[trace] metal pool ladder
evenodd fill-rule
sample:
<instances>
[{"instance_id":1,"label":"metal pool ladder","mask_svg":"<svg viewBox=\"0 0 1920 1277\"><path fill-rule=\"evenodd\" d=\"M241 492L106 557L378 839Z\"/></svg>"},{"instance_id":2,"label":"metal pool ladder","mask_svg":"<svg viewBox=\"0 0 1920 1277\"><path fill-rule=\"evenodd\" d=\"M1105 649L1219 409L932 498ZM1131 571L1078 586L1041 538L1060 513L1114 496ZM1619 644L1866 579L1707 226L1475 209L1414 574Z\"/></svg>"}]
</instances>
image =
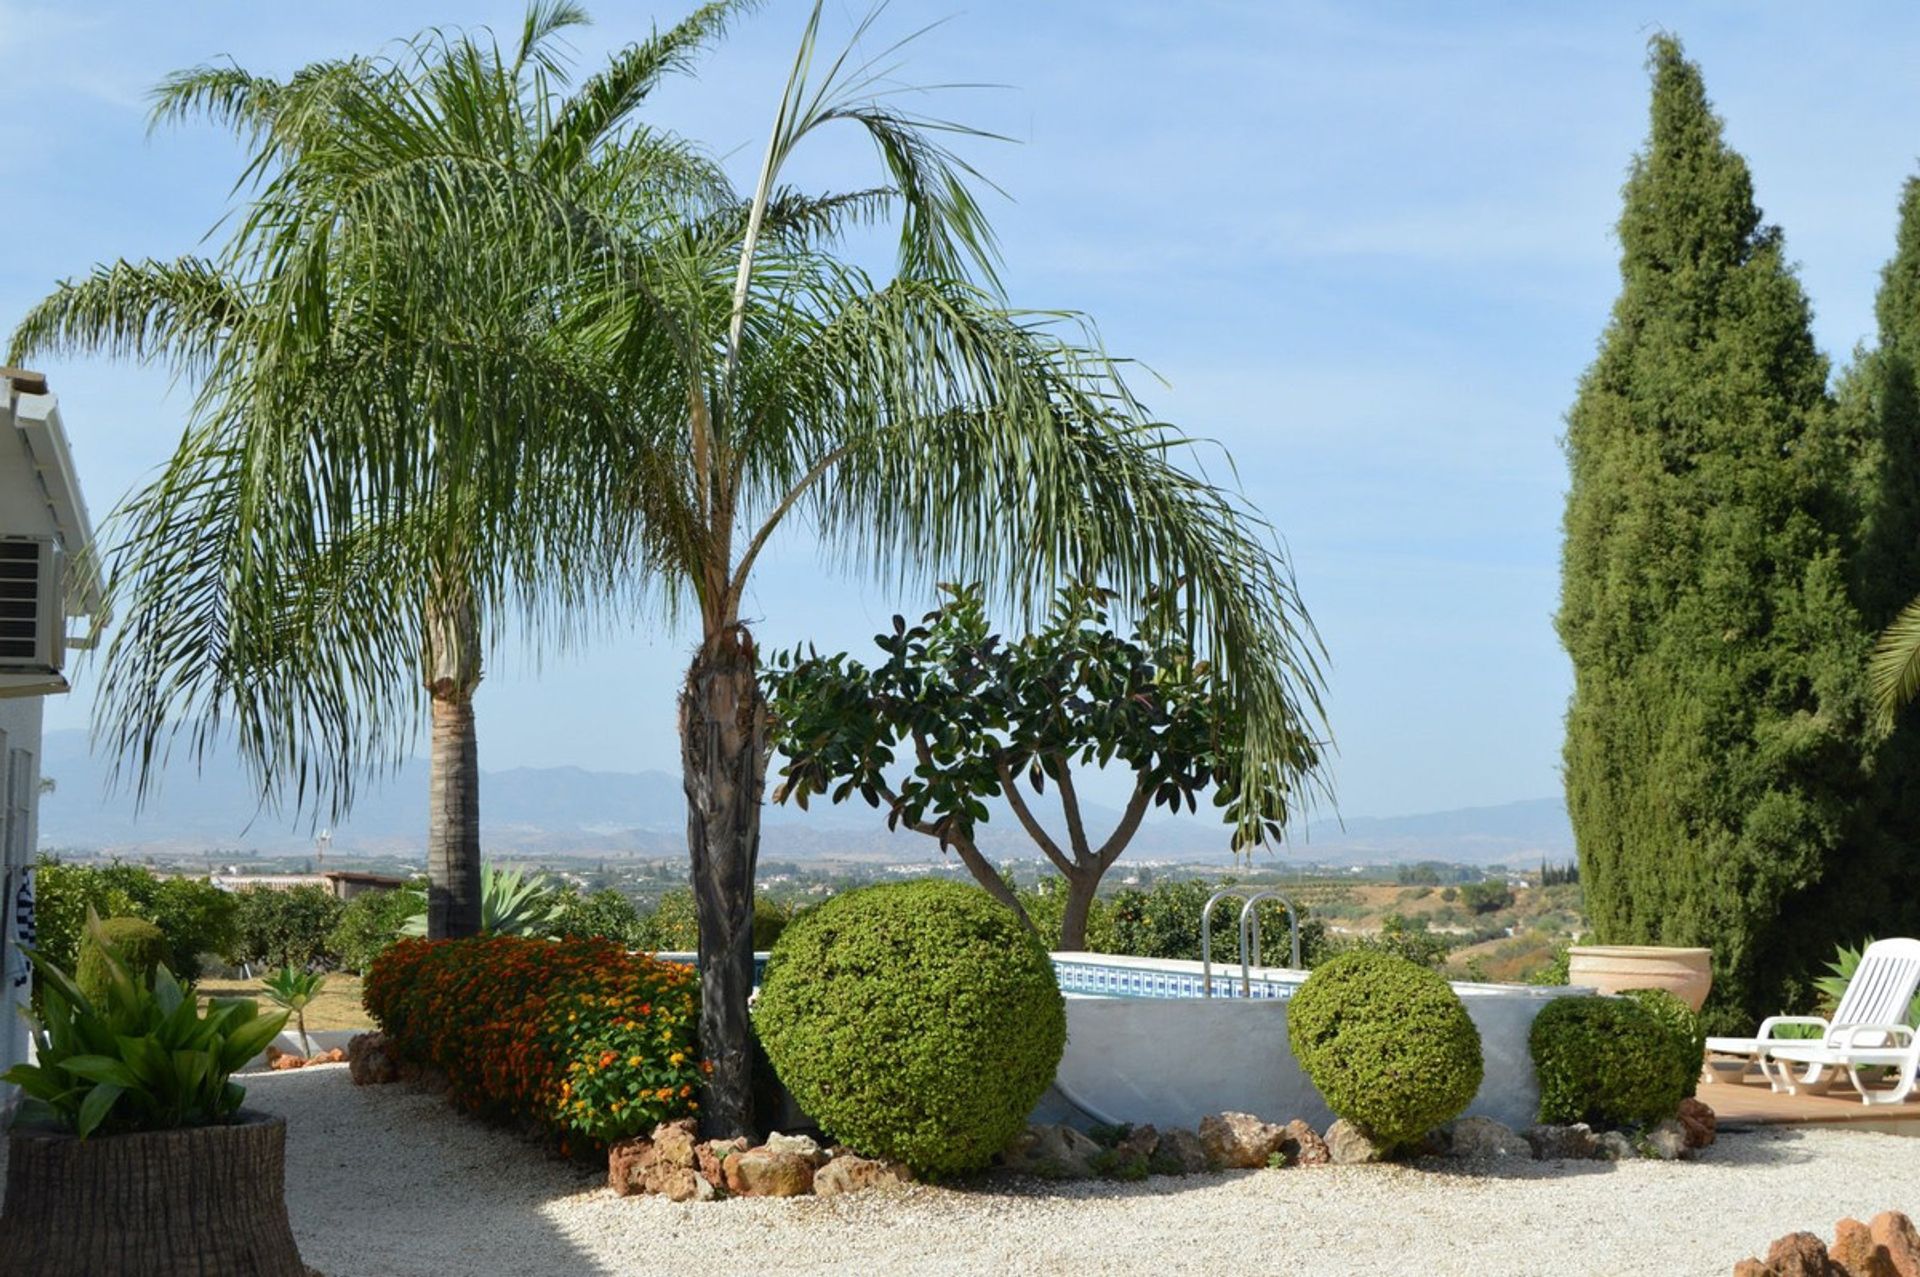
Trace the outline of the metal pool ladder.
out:
<instances>
[{"instance_id":1,"label":"metal pool ladder","mask_svg":"<svg viewBox=\"0 0 1920 1277\"><path fill-rule=\"evenodd\" d=\"M1265 889L1250 894L1234 888L1222 888L1210 897L1203 909L1202 927L1203 997L1214 997L1211 975L1211 913L1223 899L1236 898L1244 901L1239 920L1238 951L1242 977L1242 997L1251 998L1251 966L1261 965L1261 946L1257 904L1268 899L1278 900L1287 911L1290 929L1291 969L1300 970L1301 953L1297 913L1287 898L1277 890Z\"/></svg>"}]
</instances>

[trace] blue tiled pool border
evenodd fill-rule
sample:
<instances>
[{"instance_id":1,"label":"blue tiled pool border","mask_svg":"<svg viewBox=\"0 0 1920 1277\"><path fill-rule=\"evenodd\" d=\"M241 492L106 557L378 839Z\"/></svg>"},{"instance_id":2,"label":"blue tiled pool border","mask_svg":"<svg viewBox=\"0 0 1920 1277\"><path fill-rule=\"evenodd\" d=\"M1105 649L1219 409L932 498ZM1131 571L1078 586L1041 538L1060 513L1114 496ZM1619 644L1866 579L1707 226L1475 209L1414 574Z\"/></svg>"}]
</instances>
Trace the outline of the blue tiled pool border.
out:
<instances>
[{"instance_id":1,"label":"blue tiled pool border","mask_svg":"<svg viewBox=\"0 0 1920 1277\"><path fill-rule=\"evenodd\" d=\"M1062 993L1094 996L1171 999L1191 999L1205 996L1205 980L1200 974L1148 969L1129 965L1113 965L1055 957L1052 964ZM1253 1000L1288 1000L1299 985L1296 981L1255 978L1245 990L1237 968L1217 967L1212 974L1213 995L1220 998L1249 997Z\"/></svg>"}]
</instances>

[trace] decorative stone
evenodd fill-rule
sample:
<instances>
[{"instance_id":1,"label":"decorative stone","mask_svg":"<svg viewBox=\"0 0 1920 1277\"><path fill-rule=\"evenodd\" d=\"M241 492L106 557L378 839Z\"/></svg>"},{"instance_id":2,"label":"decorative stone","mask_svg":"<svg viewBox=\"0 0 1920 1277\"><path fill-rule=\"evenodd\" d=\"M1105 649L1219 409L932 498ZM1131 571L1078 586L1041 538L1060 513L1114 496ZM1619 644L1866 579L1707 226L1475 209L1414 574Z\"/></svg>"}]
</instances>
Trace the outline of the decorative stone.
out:
<instances>
[{"instance_id":1,"label":"decorative stone","mask_svg":"<svg viewBox=\"0 0 1920 1277\"><path fill-rule=\"evenodd\" d=\"M1637 1156L1637 1151L1630 1140L1619 1131L1604 1131L1595 1136L1596 1149L1595 1156L1602 1159L1613 1161L1629 1160Z\"/></svg>"},{"instance_id":2,"label":"decorative stone","mask_svg":"<svg viewBox=\"0 0 1920 1277\"><path fill-rule=\"evenodd\" d=\"M655 1159L671 1165L692 1168L696 1165L695 1147L698 1142L698 1128L696 1119L689 1117L661 1123L656 1126L651 1134Z\"/></svg>"},{"instance_id":3,"label":"decorative stone","mask_svg":"<svg viewBox=\"0 0 1920 1277\"><path fill-rule=\"evenodd\" d=\"M808 1158L792 1153L776 1152L763 1147L751 1149L727 1159L724 1166L727 1190L741 1196L786 1197L805 1195L814 1191L815 1168Z\"/></svg>"},{"instance_id":4,"label":"decorative stone","mask_svg":"<svg viewBox=\"0 0 1920 1277\"><path fill-rule=\"evenodd\" d=\"M1099 1144L1079 1131L1061 1124L1030 1125L1000 1155L1001 1164L1010 1171L1051 1179L1078 1179L1093 1177L1093 1161L1104 1151Z\"/></svg>"},{"instance_id":5,"label":"decorative stone","mask_svg":"<svg viewBox=\"0 0 1920 1277\"><path fill-rule=\"evenodd\" d=\"M694 1200L700 1193L699 1176L695 1170L695 1144L698 1126L692 1118L657 1124L650 1136L633 1137L610 1146L608 1157L608 1184L621 1197L643 1192L662 1195L676 1201Z\"/></svg>"},{"instance_id":6,"label":"decorative stone","mask_svg":"<svg viewBox=\"0 0 1920 1277\"><path fill-rule=\"evenodd\" d=\"M1886 1250L1895 1273L1900 1277L1920 1277L1920 1232L1905 1213L1889 1211L1875 1216L1869 1225L1870 1236L1875 1243Z\"/></svg>"},{"instance_id":7,"label":"decorative stone","mask_svg":"<svg viewBox=\"0 0 1920 1277\"><path fill-rule=\"evenodd\" d=\"M850 1153L834 1158L814 1173L813 1191L822 1197L859 1191L879 1186L914 1182L912 1172L901 1162L879 1159L868 1159Z\"/></svg>"},{"instance_id":8,"label":"decorative stone","mask_svg":"<svg viewBox=\"0 0 1920 1277\"><path fill-rule=\"evenodd\" d=\"M1772 1244L1765 1259L1766 1271L1776 1277L1847 1277L1835 1268L1825 1245L1820 1238L1809 1232L1797 1231L1780 1238Z\"/></svg>"},{"instance_id":9,"label":"decorative stone","mask_svg":"<svg viewBox=\"0 0 1920 1277\"><path fill-rule=\"evenodd\" d=\"M806 1158L817 1168L828 1162L828 1155L813 1138L802 1134L784 1134L775 1132L768 1135L764 1145L768 1151L792 1154Z\"/></svg>"},{"instance_id":10,"label":"decorative stone","mask_svg":"<svg viewBox=\"0 0 1920 1277\"><path fill-rule=\"evenodd\" d=\"M1675 1118L1685 1130L1689 1149L1696 1150L1714 1144L1717 1132L1717 1118L1713 1110L1705 1103L1695 1098L1685 1098L1681 1102Z\"/></svg>"},{"instance_id":11,"label":"decorative stone","mask_svg":"<svg viewBox=\"0 0 1920 1277\"><path fill-rule=\"evenodd\" d=\"M1686 1128L1676 1119L1669 1118L1663 1121L1648 1131L1645 1137L1645 1145L1651 1153L1660 1159L1669 1161L1692 1156L1693 1148L1689 1142Z\"/></svg>"},{"instance_id":12,"label":"decorative stone","mask_svg":"<svg viewBox=\"0 0 1920 1277\"><path fill-rule=\"evenodd\" d=\"M1600 1156L1598 1140L1588 1124L1580 1123L1571 1125L1537 1125L1528 1129L1523 1136L1537 1160L1571 1160L1590 1159Z\"/></svg>"},{"instance_id":13,"label":"decorative stone","mask_svg":"<svg viewBox=\"0 0 1920 1277\"><path fill-rule=\"evenodd\" d=\"M1325 1138L1333 1164L1342 1165L1368 1164L1383 1160L1386 1151L1358 1128L1344 1119L1338 1119L1328 1128Z\"/></svg>"},{"instance_id":14,"label":"decorative stone","mask_svg":"<svg viewBox=\"0 0 1920 1277\"><path fill-rule=\"evenodd\" d=\"M1265 1168L1285 1136L1285 1129L1245 1113L1229 1112L1203 1117L1199 1125L1199 1138L1207 1153L1211 1165L1217 1169Z\"/></svg>"},{"instance_id":15,"label":"decorative stone","mask_svg":"<svg viewBox=\"0 0 1920 1277\"><path fill-rule=\"evenodd\" d=\"M1149 1169L1155 1174L1182 1175L1202 1173L1209 1169L1209 1158L1204 1145L1197 1134L1184 1128L1175 1128L1159 1133L1155 1151L1149 1159Z\"/></svg>"},{"instance_id":16,"label":"decorative stone","mask_svg":"<svg viewBox=\"0 0 1920 1277\"><path fill-rule=\"evenodd\" d=\"M359 1033L349 1040L346 1056L351 1081L357 1085L389 1084L401 1080L401 1069L389 1050L385 1033Z\"/></svg>"},{"instance_id":17,"label":"decorative stone","mask_svg":"<svg viewBox=\"0 0 1920 1277\"><path fill-rule=\"evenodd\" d=\"M1294 1119L1285 1125L1278 1150L1285 1159L1287 1165L1305 1167L1325 1165L1331 1163L1331 1153L1325 1141L1311 1126L1301 1119Z\"/></svg>"},{"instance_id":18,"label":"decorative stone","mask_svg":"<svg viewBox=\"0 0 1920 1277\"><path fill-rule=\"evenodd\" d=\"M1830 1259L1850 1277L1904 1277L1894 1263L1888 1249L1875 1240L1868 1225L1856 1219L1846 1218L1837 1223L1834 1243L1829 1249Z\"/></svg>"},{"instance_id":19,"label":"decorative stone","mask_svg":"<svg viewBox=\"0 0 1920 1277\"><path fill-rule=\"evenodd\" d=\"M275 1071L283 1071L302 1068L306 1066L308 1062L306 1058L298 1055L278 1052L269 1048L269 1068Z\"/></svg>"},{"instance_id":20,"label":"decorative stone","mask_svg":"<svg viewBox=\"0 0 1920 1277\"><path fill-rule=\"evenodd\" d=\"M1531 1149L1525 1141L1502 1123L1482 1116L1462 1117L1452 1123L1448 1131L1452 1157L1485 1160L1532 1156Z\"/></svg>"},{"instance_id":21,"label":"decorative stone","mask_svg":"<svg viewBox=\"0 0 1920 1277\"><path fill-rule=\"evenodd\" d=\"M696 1145L694 1151L696 1172L717 1189L725 1189L724 1161L729 1157L744 1152L751 1146L750 1141L741 1136L732 1139L709 1141Z\"/></svg>"},{"instance_id":22,"label":"decorative stone","mask_svg":"<svg viewBox=\"0 0 1920 1277\"><path fill-rule=\"evenodd\" d=\"M1113 1151L1124 1159L1131 1160L1136 1158L1144 1162L1150 1161L1158 1147L1160 1138L1157 1129L1152 1124L1145 1124L1131 1129L1125 1138L1118 1142Z\"/></svg>"}]
</instances>

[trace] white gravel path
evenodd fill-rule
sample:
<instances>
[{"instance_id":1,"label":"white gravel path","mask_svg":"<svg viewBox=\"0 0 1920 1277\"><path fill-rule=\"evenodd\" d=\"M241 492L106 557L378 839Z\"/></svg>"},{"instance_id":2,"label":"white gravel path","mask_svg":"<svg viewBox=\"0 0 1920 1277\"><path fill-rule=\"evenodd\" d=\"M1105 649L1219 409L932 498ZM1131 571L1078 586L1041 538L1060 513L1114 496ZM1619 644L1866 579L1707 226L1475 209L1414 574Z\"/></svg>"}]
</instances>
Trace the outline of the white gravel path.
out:
<instances>
[{"instance_id":1,"label":"white gravel path","mask_svg":"<svg viewBox=\"0 0 1920 1277\"><path fill-rule=\"evenodd\" d=\"M400 1086L355 1088L340 1066L245 1077L250 1104L289 1119L288 1207L305 1259L330 1277L484 1274L559 1276L741 1273L1336 1274L1411 1274L1719 1277L1781 1233L1805 1227L1828 1237L1837 1218L1899 1208L1920 1218L1920 1139L1819 1130L1726 1135L1696 1163L1528 1164L1475 1171L1444 1165L1249 1172L1121 1185L992 1184L955 1190L920 1186L830 1199L742 1200L683 1206L652 1198L617 1199L595 1178L501 1132L457 1115L440 1099Z\"/></svg>"}]
</instances>

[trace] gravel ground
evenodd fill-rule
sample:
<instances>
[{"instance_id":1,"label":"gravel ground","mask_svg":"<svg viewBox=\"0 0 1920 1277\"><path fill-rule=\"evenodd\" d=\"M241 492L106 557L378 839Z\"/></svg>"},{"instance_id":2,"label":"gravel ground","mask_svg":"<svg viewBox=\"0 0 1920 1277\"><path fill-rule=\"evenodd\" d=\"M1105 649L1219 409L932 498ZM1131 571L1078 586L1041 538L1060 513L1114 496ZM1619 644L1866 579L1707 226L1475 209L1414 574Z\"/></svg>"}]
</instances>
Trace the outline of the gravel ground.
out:
<instances>
[{"instance_id":1,"label":"gravel ground","mask_svg":"<svg viewBox=\"0 0 1920 1277\"><path fill-rule=\"evenodd\" d=\"M1470 1170L1452 1164L1251 1172L1121 1185L1002 1183L956 1190L918 1186L829 1199L739 1200L698 1205L612 1196L598 1180L504 1133L455 1115L442 1100L401 1086L354 1088L339 1065L245 1077L250 1104L289 1119L288 1208L305 1259L330 1277L514 1273L525 1277L747 1272L1024 1273L1062 1274L1383 1273L1721 1277L1780 1233L1805 1228L1829 1237L1836 1219L1898 1208L1920 1217L1920 1143L1910 1138L1823 1130L1727 1134L1696 1163L1530 1163Z\"/></svg>"}]
</instances>

